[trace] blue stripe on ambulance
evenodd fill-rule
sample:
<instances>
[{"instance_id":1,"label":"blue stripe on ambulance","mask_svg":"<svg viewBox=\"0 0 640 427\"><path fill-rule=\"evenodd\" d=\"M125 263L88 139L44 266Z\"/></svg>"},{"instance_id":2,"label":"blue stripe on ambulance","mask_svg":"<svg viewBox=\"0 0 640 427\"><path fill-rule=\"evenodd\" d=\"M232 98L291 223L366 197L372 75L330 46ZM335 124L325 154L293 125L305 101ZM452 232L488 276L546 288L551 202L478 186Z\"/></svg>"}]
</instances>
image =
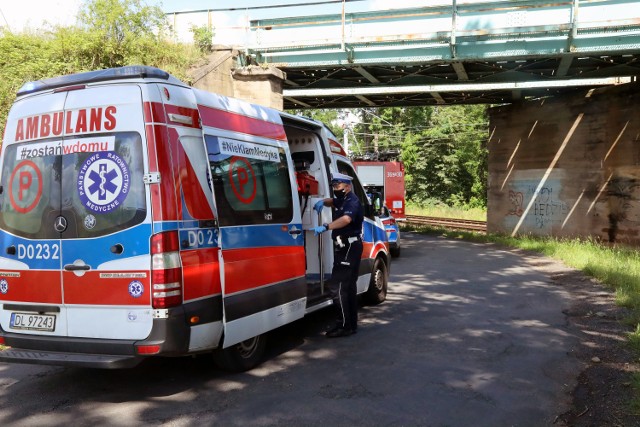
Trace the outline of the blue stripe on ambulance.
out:
<instances>
[{"instance_id":1,"label":"blue stripe on ambulance","mask_svg":"<svg viewBox=\"0 0 640 427\"><path fill-rule=\"evenodd\" d=\"M116 258L111 251L112 245L121 244L124 248L124 253L126 257L130 257L149 254L149 238L151 230L151 224L141 224L125 230L109 235L96 238L90 238L62 240L62 247L65 261L72 261L76 259L83 259L86 263L94 268L105 262L112 261Z\"/></svg>"},{"instance_id":2,"label":"blue stripe on ambulance","mask_svg":"<svg viewBox=\"0 0 640 427\"><path fill-rule=\"evenodd\" d=\"M7 248L14 247L16 251L15 255L11 256L6 256L5 258L22 262L30 269L37 270L60 270L61 255L60 239L25 239L11 234L4 231L0 231L0 239Z\"/></svg>"},{"instance_id":3,"label":"blue stripe on ambulance","mask_svg":"<svg viewBox=\"0 0 640 427\"><path fill-rule=\"evenodd\" d=\"M242 226L224 227L220 228L220 237L222 245L225 249L231 249L250 248L280 246L302 246L304 241L302 233L298 234L289 234L295 230L302 230L302 224L291 224L287 226L287 231L282 231L282 223L275 225L260 225Z\"/></svg>"}]
</instances>

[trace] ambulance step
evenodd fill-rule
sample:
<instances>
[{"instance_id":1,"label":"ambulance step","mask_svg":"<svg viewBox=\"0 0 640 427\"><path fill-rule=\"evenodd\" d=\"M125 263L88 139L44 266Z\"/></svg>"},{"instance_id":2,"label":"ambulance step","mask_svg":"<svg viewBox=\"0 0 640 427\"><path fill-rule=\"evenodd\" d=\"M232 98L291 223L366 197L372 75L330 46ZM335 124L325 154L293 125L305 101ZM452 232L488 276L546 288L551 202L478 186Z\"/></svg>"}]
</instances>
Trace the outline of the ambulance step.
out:
<instances>
[{"instance_id":1,"label":"ambulance step","mask_svg":"<svg viewBox=\"0 0 640 427\"><path fill-rule=\"evenodd\" d=\"M325 282L324 286L321 286L320 282L307 282L307 300L313 300L317 298L325 298L329 296L328 283Z\"/></svg>"},{"instance_id":2,"label":"ambulance step","mask_svg":"<svg viewBox=\"0 0 640 427\"><path fill-rule=\"evenodd\" d=\"M112 355L90 354L67 353L44 351L16 349L9 348L0 352L0 362L51 365L69 366L91 368L113 369L130 368L139 364L144 358L128 355Z\"/></svg>"},{"instance_id":3,"label":"ambulance step","mask_svg":"<svg viewBox=\"0 0 640 427\"><path fill-rule=\"evenodd\" d=\"M306 314L308 314L332 305L333 303L332 299L324 298L319 298L319 299L312 301L307 300L307 303Z\"/></svg>"},{"instance_id":4,"label":"ambulance step","mask_svg":"<svg viewBox=\"0 0 640 427\"><path fill-rule=\"evenodd\" d=\"M306 312L307 314L325 307L332 305L332 299L328 291L328 285L325 283L324 287L321 286L319 282L312 282L307 284L307 307Z\"/></svg>"}]
</instances>

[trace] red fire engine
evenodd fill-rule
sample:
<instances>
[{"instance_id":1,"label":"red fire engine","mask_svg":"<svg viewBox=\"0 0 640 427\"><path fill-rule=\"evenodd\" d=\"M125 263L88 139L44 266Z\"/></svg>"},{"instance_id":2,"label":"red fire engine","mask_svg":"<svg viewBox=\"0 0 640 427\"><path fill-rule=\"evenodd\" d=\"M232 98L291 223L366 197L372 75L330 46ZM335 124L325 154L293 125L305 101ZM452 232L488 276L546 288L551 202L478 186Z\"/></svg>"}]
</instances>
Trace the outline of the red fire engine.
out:
<instances>
[{"instance_id":1,"label":"red fire engine","mask_svg":"<svg viewBox=\"0 0 640 427\"><path fill-rule=\"evenodd\" d=\"M361 181L368 193L380 193L387 207L395 219L405 220L405 190L404 167L402 161L392 160L388 157L370 155L356 158L352 160Z\"/></svg>"}]
</instances>

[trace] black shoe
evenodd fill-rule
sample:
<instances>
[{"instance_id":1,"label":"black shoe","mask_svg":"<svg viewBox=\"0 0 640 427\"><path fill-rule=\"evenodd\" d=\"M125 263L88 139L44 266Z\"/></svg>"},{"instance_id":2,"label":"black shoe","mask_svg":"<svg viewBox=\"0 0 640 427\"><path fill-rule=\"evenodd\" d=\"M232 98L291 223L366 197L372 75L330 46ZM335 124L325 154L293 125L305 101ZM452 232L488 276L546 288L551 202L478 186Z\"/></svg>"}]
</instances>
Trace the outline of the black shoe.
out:
<instances>
[{"instance_id":1,"label":"black shoe","mask_svg":"<svg viewBox=\"0 0 640 427\"><path fill-rule=\"evenodd\" d=\"M325 332L326 334L335 332L336 331L342 328L338 325L333 325L333 326L326 330Z\"/></svg>"},{"instance_id":2,"label":"black shoe","mask_svg":"<svg viewBox=\"0 0 640 427\"><path fill-rule=\"evenodd\" d=\"M326 336L331 338L336 337L344 337L349 336L355 333L355 331L341 328L339 328L334 331L328 332L327 332Z\"/></svg>"}]
</instances>

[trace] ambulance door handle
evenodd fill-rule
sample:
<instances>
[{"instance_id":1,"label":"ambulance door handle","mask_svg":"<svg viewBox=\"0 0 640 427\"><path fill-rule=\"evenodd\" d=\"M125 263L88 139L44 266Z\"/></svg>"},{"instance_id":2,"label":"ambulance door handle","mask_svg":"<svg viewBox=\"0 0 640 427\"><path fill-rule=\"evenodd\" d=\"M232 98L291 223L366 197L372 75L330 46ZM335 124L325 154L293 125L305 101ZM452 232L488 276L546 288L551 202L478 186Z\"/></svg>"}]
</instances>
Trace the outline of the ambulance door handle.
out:
<instances>
[{"instance_id":1,"label":"ambulance door handle","mask_svg":"<svg viewBox=\"0 0 640 427\"><path fill-rule=\"evenodd\" d=\"M64 266L64 269L68 271L87 271L91 269L91 265L86 265L68 264Z\"/></svg>"},{"instance_id":2,"label":"ambulance door handle","mask_svg":"<svg viewBox=\"0 0 640 427\"><path fill-rule=\"evenodd\" d=\"M302 229L293 229L289 231L289 234L292 235L298 235L302 233Z\"/></svg>"}]
</instances>

